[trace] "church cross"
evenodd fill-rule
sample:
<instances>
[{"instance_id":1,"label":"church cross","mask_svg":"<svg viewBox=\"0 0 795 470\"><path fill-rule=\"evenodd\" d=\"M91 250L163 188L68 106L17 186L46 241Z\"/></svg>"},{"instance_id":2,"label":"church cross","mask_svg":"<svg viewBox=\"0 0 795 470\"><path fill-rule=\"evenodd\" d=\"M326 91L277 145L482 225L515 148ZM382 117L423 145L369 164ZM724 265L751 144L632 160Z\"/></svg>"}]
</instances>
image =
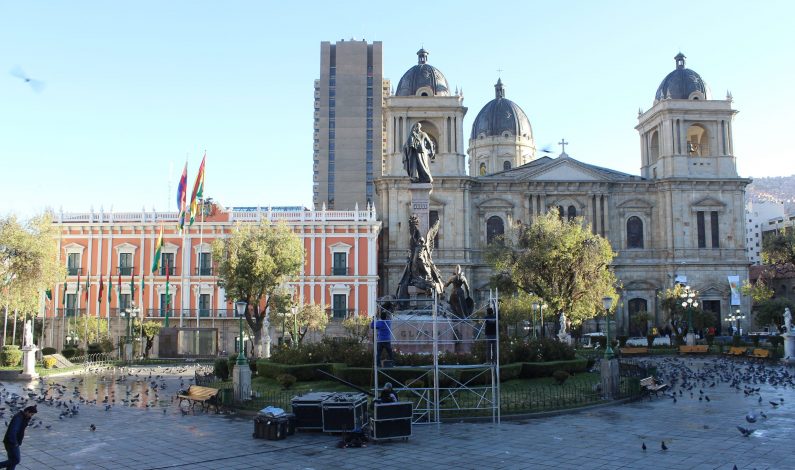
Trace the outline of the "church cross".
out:
<instances>
[{"instance_id":1,"label":"church cross","mask_svg":"<svg viewBox=\"0 0 795 470\"><path fill-rule=\"evenodd\" d=\"M565 146L570 143L568 142L566 142L565 139L563 139L557 144L561 145L562 149L562 154L565 153Z\"/></svg>"},{"instance_id":2,"label":"church cross","mask_svg":"<svg viewBox=\"0 0 795 470\"><path fill-rule=\"evenodd\" d=\"M501 75L503 71L503 69L497 69L498 75L498 76L502 76Z\"/></svg>"}]
</instances>

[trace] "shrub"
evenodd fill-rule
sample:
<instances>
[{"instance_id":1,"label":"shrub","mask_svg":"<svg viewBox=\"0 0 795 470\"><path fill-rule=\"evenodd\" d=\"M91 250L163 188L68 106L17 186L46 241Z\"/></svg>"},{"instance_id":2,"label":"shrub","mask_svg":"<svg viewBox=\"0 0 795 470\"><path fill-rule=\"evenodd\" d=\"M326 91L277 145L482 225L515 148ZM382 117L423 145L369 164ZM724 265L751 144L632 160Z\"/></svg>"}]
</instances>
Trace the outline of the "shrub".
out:
<instances>
[{"instance_id":1,"label":"shrub","mask_svg":"<svg viewBox=\"0 0 795 470\"><path fill-rule=\"evenodd\" d=\"M709 334L705 336L707 344L711 347L714 343L714 339L715 339L714 335L709 335Z\"/></svg>"},{"instance_id":2,"label":"shrub","mask_svg":"<svg viewBox=\"0 0 795 470\"><path fill-rule=\"evenodd\" d=\"M252 374L253 377L257 374L257 362L258 358L254 357L248 359L249 368Z\"/></svg>"},{"instance_id":3,"label":"shrub","mask_svg":"<svg viewBox=\"0 0 795 470\"><path fill-rule=\"evenodd\" d=\"M732 338L732 346L735 347L739 347L744 345L739 335L734 335Z\"/></svg>"},{"instance_id":4,"label":"shrub","mask_svg":"<svg viewBox=\"0 0 795 470\"><path fill-rule=\"evenodd\" d=\"M629 338L629 336L627 335L620 335L617 337L619 342L619 347L626 347L626 344Z\"/></svg>"},{"instance_id":5,"label":"shrub","mask_svg":"<svg viewBox=\"0 0 795 470\"><path fill-rule=\"evenodd\" d=\"M112 340L108 337L104 337L100 340L99 344L101 348L102 352L106 353L111 352L113 352L115 348Z\"/></svg>"},{"instance_id":6,"label":"shrub","mask_svg":"<svg viewBox=\"0 0 795 470\"><path fill-rule=\"evenodd\" d=\"M780 336L773 336L769 337L770 344L775 348L779 347L784 344L782 343L784 342L784 338Z\"/></svg>"},{"instance_id":7,"label":"shrub","mask_svg":"<svg viewBox=\"0 0 795 470\"><path fill-rule=\"evenodd\" d=\"M297 381L296 377L290 374L280 374L276 379L283 389L289 389Z\"/></svg>"},{"instance_id":8,"label":"shrub","mask_svg":"<svg viewBox=\"0 0 795 470\"><path fill-rule=\"evenodd\" d=\"M19 365L22 357L22 352L17 345L5 345L0 352L0 362L4 366L8 367L15 366Z\"/></svg>"},{"instance_id":9,"label":"shrub","mask_svg":"<svg viewBox=\"0 0 795 470\"><path fill-rule=\"evenodd\" d=\"M522 363L522 367L520 375L523 378L528 378L547 377L552 376L555 370L564 370L570 373L577 372L583 372L587 370L586 368L588 361L585 359L576 359L574 360L543 362L528 362Z\"/></svg>"},{"instance_id":10,"label":"shrub","mask_svg":"<svg viewBox=\"0 0 795 470\"><path fill-rule=\"evenodd\" d=\"M76 356L77 354L77 349L72 347L67 347L61 351L61 353L66 359L70 359Z\"/></svg>"},{"instance_id":11,"label":"shrub","mask_svg":"<svg viewBox=\"0 0 795 470\"><path fill-rule=\"evenodd\" d=\"M654 341L656 337L655 335L651 334L650 334L646 336L647 342L647 346L650 350L653 347Z\"/></svg>"},{"instance_id":12,"label":"shrub","mask_svg":"<svg viewBox=\"0 0 795 470\"><path fill-rule=\"evenodd\" d=\"M56 353L58 351L54 348L50 347L46 347L42 349L42 355L45 356L51 355Z\"/></svg>"},{"instance_id":13,"label":"shrub","mask_svg":"<svg viewBox=\"0 0 795 470\"><path fill-rule=\"evenodd\" d=\"M56 362L57 362L55 358L48 355L43 358L43 365L45 369L51 369L56 366Z\"/></svg>"},{"instance_id":14,"label":"shrub","mask_svg":"<svg viewBox=\"0 0 795 470\"><path fill-rule=\"evenodd\" d=\"M89 355L94 354L99 354L103 352L101 345L98 343L93 343L88 345L88 353Z\"/></svg>"},{"instance_id":15,"label":"shrub","mask_svg":"<svg viewBox=\"0 0 795 470\"><path fill-rule=\"evenodd\" d=\"M325 380L329 378L315 371L319 369L334 375L335 364L323 363L325 364L303 364L299 365L283 364L276 363L271 360L257 360L257 374L261 377L276 379L279 375L288 374L295 376L297 381Z\"/></svg>"},{"instance_id":16,"label":"shrub","mask_svg":"<svg viewBox=\"0 0 795 470\"><path fill-rule=\"evenodd\" d=\"M352 384L364 387L372 386L373 382L373 369L366 367L342 367L336 370L336 375Z\"/></svg>"},{"instance_id":17,"label":"shrub","mask_svg":"<svg viewBox=\"0 0 795 470\"><path fill-rule=\"evenodd\" d=\"M600 349L604 350L605 348L606 350L607 342L607 338L604 336L598 336L595 338L599 344Z\"/></svg>"},{"instance_id":18,"label":"shrub","mask_svg":"<svg viewBox=\"0 0 795 470\"><path fill-rule=\"evenodd\" d=\"M520 376L522 368L522 363L514 363L500 367L500 379L502 382L518 378Z\"/></svg>"},{"instance_id":19,"label":"shrub","mask_svg":"<svg viewBox=\"0 0 795 470\"><path fill-rule=\"evenodd\" d=\"M229 365L227 359L219 358L214 361L213 374L217 377L224 381L228 380L230 374Z\"/></svg>"},{"instance_id":20,"label":"shrub","mask_svg":"<svg viewBox=\"0 0 795 470\"><path fill-rule=\"evenodd\" d=\"M760 335L753 335L752 338L753 346L755 347L759 347L760 339Z\"/></svg>"},{"instance_id":21,"label":"shrub","mask_svg":"<svg viewBox=\"0 0 795 470\"><path fill-rule=\"evenodd\" d=\"M563 385L570 375L569 373L563 370L555 370L552 375L558 385Z\"/></svg>"}]
</instances>

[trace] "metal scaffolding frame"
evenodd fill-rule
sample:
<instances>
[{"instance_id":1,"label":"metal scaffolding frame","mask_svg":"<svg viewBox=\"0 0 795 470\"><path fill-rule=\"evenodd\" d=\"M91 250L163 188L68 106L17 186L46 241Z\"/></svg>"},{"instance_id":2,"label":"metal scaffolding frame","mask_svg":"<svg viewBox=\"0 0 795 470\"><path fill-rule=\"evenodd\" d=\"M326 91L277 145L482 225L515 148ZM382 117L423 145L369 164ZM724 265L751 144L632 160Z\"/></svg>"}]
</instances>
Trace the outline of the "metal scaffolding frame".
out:
<instances>
[{"instance_id":1,"label":"metal scaffolding frame","mask_svg":"<svg viewBox=\"0 0 795 470\"><path fill-rule=\"evenodd\" d=\"M400 299L382 299L377 301L377 314L373 321L373 365L374 395L378 396L381 389L379 384L391 382L395 391L401 394L401 402L409 397L414 404L413 423L418 424L440 423L444 418L481 417L490 415L494 423L500 423L499 338L499 317L498 292L490 291L488 300L475 308L471 315L464 317L456 316L435 294L432 298ZM392 347L420 354L430 354L433 364L420 366L403 366L383 367L377 362L379 344L376 326L387 302L409 306L393 313L389 326ZM480 364L454 365L438 363L441 352L470 352L478 342L485 346L486 356L493 355L493 361ZM485 331L485 313L489 306L493 306L496 334L494 338L487 338ZM418 369L422 372L411 378L401 371Z\"/></svg>"}]
</instances>

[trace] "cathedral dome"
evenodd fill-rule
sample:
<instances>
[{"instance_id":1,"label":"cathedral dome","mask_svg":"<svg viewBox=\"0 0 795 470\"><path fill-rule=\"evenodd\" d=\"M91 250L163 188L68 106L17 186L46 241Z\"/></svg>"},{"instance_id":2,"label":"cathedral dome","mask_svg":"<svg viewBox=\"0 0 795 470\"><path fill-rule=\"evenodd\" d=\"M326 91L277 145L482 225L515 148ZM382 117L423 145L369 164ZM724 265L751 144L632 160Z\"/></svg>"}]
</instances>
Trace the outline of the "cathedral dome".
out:
<instances>
[{"instance_id":1,"label":"cathedral dome","mask_svg":"<svg viewBox=\"0 0 795 470\"><path fill-rule=\"evenodd\" d=\"M699 74L692 70L685 68L685 57L681 52L675 56L676 65L676 69L666 76L658 88L655 97L655 103L662 100L671 99L689 100L690 99L710 99L708 87Z\"/></svg>"},{"instance_id":2,"label":"cathedral dome","mask_svg":"<svg viewBox=\"0 0 795 470\"><path fill-rule=\"evenodd\" d=\"M532 138L532 129L529 121L523 110L515 103L505 98L505 92L502 82L498 79L495 89L495 99L487 103L477 115L472 126L471 139L475 139L479 136L500 136L507 132L514 136Z\"/></svg>"},{"instance_id":3,"label":"cathedral dome","mask_svg":"<svg viewBox=\"0 0 795 470\"><path fill-rule=\"evenodd\" d=\"M417 52L418 58L418 64L409 69L402 77L399 82L397 87L396 96L449 96L449 89L447 81L441 71L427 63L428 51L421 49Z\"/></svg>"}]
</instances>

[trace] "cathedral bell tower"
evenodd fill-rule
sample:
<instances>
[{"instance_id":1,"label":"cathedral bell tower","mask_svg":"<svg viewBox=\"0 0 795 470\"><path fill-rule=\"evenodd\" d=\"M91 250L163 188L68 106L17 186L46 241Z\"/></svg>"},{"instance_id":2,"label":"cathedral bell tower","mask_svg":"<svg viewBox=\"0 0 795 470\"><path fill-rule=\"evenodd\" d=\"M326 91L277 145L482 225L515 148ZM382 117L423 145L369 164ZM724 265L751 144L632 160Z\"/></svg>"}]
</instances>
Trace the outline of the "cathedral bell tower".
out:
<instances>
[{"instance_id":1,"label":"cathedral bell tower","mask_svg":"<svg viewBox=\"0 0 795 470\"><path fill-rule=\"evenodd\" d=\"M681 52L675 56L676 68L664 78L657 91L652 108L644 112L639 112L637 129L641 139L641 176L648 179L681 178L737 178L736 160L733 154L732 120L737 111L732 109L731 94L724 100L711 100L710 90L698 73L685 67L685 57Z\"/></svg>"}]
</instances>

